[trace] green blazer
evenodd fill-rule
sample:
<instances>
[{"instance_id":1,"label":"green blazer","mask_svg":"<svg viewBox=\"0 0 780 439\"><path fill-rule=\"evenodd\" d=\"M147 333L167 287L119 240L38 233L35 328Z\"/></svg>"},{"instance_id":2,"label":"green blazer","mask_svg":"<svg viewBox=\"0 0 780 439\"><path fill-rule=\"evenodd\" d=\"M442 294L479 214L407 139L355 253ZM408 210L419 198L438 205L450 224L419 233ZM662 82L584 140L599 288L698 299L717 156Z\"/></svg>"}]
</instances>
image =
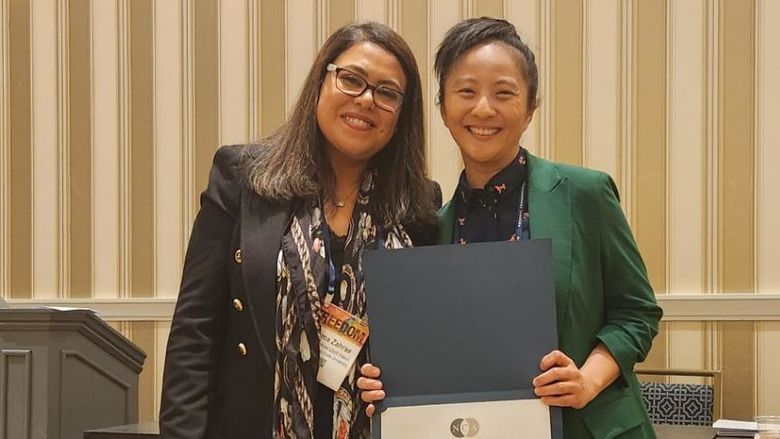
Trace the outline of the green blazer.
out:
<instances>
[{"instance_id":1,"label":"green blazer","mask_svg":"<svg viewBox=\"0 0 780 439\"><path fill-rule=\"evenodd\" d=\"M609 176L602 172L550 162L528 154L530 231L532 239L551 238L553 250L559 348L580 366L599 342L603 343L615 358L622 375L583 409L563 409L564 434L565 438L655 438L633 369L635 363L643 361L656 334L662 311L658 306L637 246L619 204L617 189ZM440 244L452 243L455 214L454 204L451 199L438 213L440 226Z\"/></svg>"}]
</instances>

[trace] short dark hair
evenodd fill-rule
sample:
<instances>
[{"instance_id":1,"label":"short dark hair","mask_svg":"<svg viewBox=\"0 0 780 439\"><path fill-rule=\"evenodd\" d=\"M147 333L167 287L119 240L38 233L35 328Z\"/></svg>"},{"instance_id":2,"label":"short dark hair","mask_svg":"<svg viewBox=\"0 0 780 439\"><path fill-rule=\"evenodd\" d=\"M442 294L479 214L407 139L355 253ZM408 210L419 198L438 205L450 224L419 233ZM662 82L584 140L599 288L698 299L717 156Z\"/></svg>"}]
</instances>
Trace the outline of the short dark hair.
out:
<instances>
[{"instance_id":1,"label":"short dark hair","mask_svg":"<svg viewBox=\"0 0 780 439\"><path fill-rule=\"evenodd\" d=\"M521 56L522 73L528 86L528 109L535 109L538 104L538 70L533 52L517 33L516 29L513 24L505 20L487 17L465 19L450 28L436 51L434 69L439 81L438 103L442 105L444 97L444 86L447 76L459 58L474 47L497 41L508 45L516 49Z\"/></svg>"},{"instance_id":2,"label":"short dark hair","mask_svg":"<svg viewBox=\"0 0 780 439\"><path fill-rule=\"evenodd\" d=\"M388 51L399 61L406 78L406 88L395 132L387 145L371 159L370 166L378 170L374 196L376 209L383 221L391 223L434 222L432 200L426 179L425 142L421 79L413 52L399 34L383 24L369 22L360 24L348 24L335 31L322 46L313 63L289 118L276 132L261 140L249 150L245 164L250 185L261 196L274 200L322 196L334 198L335 182L332 170L325 154L325 139L317 124L316 111L320 90L327 73L326 67L344 52L359 43L370 42Z\"/></svg>"}]
</instances>

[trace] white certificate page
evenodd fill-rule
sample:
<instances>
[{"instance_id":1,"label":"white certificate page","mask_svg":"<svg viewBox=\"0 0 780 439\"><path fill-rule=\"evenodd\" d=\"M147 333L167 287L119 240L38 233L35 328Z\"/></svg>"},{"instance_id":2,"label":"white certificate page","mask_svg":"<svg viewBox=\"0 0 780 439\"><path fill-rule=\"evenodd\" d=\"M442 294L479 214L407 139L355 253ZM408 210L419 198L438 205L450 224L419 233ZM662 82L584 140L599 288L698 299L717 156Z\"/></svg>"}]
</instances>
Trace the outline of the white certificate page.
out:
<instances>
[{"instance_id":1,"label":"white certificate page","mask_svg":"<svg viewBox=\"0 0 780 439\"><path fill-rule=\"evenodd\" d=\"M388 408L381 413L381 439L405 439L472 438L479 439L510 438L524 438L547 439L551 438L549 406L544 405L538 398L518 400L475 402L396 407Z\"/></svg>"}]
</instances>

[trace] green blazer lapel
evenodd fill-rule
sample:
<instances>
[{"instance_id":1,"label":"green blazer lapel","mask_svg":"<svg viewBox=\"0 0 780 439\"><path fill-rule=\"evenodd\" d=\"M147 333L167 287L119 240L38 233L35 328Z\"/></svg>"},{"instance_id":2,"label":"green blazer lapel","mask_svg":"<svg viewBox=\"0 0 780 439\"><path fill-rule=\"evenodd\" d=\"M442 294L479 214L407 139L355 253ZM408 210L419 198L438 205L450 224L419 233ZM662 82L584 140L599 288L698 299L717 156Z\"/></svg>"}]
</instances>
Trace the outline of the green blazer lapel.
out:
<instances>
[{"instance_id":1,"label":"green blazer lapel","mask_svg":"<svg viewBox=\"0 0 780 439\"><path fill-rule=\"evenodd\" d=\"M567 311L571 280L572 262L572 245L573 231L571 203L568 180L560 175L555 165L548 161L536 157L528 153L529 177L529 200L530 230L532 239L541 239L548 238L552 240L555 279L558 328L563 327L563 317L567 315Z\"/></svg>"},{"instance_id":2,"label":"green blazer lapel","mask_svg":"<svg viewBox=\"0 0 780 439\"><path fill-rule=\"evenodd\" d=\"M453 231L455 216L455 211L454 207L455 205L452 199L440 208L437 214L439 225L439 239L438 243L441 245L452 244Z\"/></svg>"}]
</instances>

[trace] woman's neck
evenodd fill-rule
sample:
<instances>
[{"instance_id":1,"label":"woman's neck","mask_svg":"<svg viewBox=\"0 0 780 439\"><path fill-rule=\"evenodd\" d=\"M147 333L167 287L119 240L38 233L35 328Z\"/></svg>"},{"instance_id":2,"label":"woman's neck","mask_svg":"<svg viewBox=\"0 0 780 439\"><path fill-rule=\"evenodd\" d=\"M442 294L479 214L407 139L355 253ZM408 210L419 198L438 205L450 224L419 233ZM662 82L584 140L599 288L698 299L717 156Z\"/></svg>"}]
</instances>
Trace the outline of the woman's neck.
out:
<instances>
[{"instance_id":1,"label":"woman's neck","mask_svg":"<svg viewBox=\"0 0 780 439\"><path fill-rule=\"evenodd\" d=\"M331 229L337 234L342 236L347 234L352 214L367 165L367 162L358 162L335 159L331 155L330 163L334 178L333 199L326 199L324 212L326 220Z\"/></svg>"},{"instance_id":2,"label":"woman's neck","mask_svg":"<svg viewBox=\"0 0 780 439\"><path fill-rule=\"evenodd\" d=\"M366 168L366 164L338 164L331 162L331 168L333 173L335 186L333 191L336 199L331 201L340 203L350 201L354 202L358 191L363 179Z\"/></svg>"},{"instance_id":3,"label":"woman's neck","mask_svg":"<svg viewBox=\"0 0 780 439\"><path fill-rule=\"evenodd\" d=\"M334 195L339 199L347 197L354 192L355 189L359 187L362 182L363 177L368 165L368 160L358 160L352 159L339 152L336 148L329 145L325 150L327 159L330 165L335 184L334 191Z\"/></svg>"},{"instance_id":4,"label":"woman's neck","mask_svg":"<svg viewBox=\"0 0 780 439\"><path fill-rule=\"evenodd\" d=\"M469 186L474 189L481 189L497 174L511 163L515 158L519 152L519 146L512 154L487 163L470 161L464 156L466 178Z\"/></svg>"}]
</instances>

